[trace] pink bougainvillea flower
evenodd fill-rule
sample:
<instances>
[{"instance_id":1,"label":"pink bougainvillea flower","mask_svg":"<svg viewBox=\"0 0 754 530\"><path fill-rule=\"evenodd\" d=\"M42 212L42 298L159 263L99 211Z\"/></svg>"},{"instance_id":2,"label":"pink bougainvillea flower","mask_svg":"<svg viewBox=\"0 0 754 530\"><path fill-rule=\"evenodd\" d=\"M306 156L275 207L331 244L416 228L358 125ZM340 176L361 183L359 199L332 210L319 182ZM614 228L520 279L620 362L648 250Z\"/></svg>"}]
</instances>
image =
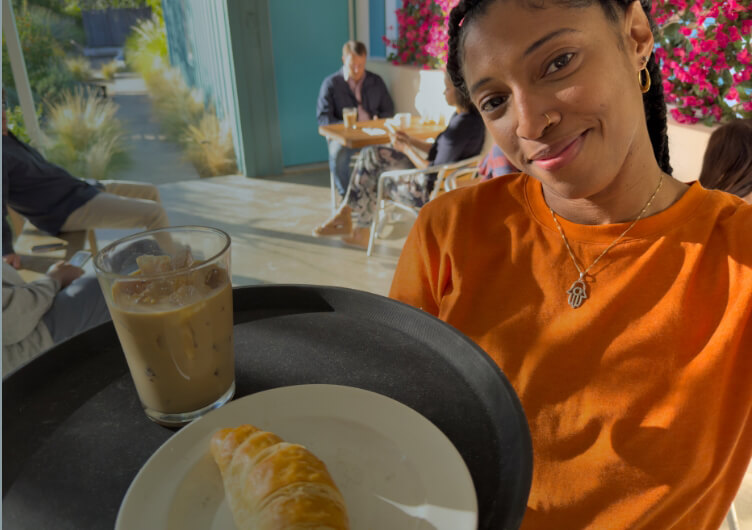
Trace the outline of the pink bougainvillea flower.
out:
<instances>
[{"instance_id":1,"label":"pink bougainvillea flower","mask_svg":"<svg viewBox=\"0 0 754 530\"><path fill-rule=\"evenodd\" d=\"M682 124L693 124L699 121L697 117L687 115L682 113L679 109L675 108L671 110L671 114L673 118L677 121Z\"/></svg>"},{"instance_id":2,"label":"pink bougainvillea flower","mask_svg":"<svg viewBox=\"0 0 754 530\"><path fill-rule=\"evenodd\" d=\"M731 100L735 101L739 101L739 95L738 91L735 87L731 87L727 93L726 92L725 98Z\"/></svg>"}]
</instances>

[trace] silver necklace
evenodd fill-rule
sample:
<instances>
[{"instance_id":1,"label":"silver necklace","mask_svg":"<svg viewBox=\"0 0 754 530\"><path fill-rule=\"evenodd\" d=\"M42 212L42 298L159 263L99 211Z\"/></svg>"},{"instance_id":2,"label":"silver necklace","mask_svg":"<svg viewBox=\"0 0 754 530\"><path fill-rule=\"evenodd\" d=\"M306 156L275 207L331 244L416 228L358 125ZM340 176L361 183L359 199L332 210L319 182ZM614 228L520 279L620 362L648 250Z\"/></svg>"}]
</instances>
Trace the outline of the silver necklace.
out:
<instances>
[{"instance_id":1,"label":"silver necklace","mask_svg":"<svg viewBox=\"0 0 754 530\"><path fill-rule=\"evenodd\" d=\"M602 252L587 268L582 271L560 224L557 220L554 211L548 206L553 219L558 229L571 258L579 273L579 277L571 286L567 291L569 305L574 309L580 307L588 297L585 279L586 274L596 265L603 256L625 236L627 232L631 230L649 207L662 186L664 173L661 173L659 182L653 193L641 211L632 223L607 247Z\"/></svg>"}]
</instances>

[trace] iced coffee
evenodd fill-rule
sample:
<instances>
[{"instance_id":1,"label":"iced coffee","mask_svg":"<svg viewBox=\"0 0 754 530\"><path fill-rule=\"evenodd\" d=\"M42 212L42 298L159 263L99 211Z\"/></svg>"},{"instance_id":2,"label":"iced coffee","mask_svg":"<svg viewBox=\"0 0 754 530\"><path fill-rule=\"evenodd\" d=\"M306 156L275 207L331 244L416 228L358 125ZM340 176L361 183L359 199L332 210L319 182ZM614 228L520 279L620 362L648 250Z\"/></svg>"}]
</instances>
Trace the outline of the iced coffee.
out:
<instances>
[{"instance_id":1,"label":"iced coffee","mask_svg":"<svg viewBox=\"0 0 754 530\"><path fill-rule=\"evenodd\" d=\"M358 112L357 108L353 107L347 107L343 109L343 118L344 124L346 128L355 128L357 122Z\"/></svg>"},{"instance_id":2,"label":"iced coffee","mask_svg":"<svg viewBox=\"0 0 754 530\"><path fill-rule=\"evenodd\" d=\"M184 423L230 398L234 390L233 320L232 293L228 259L198 260L187 249L172 255L140 255L135 258L137 269L101 283L106 292L109 310L138 394L148 416L158 422L171 425Z\"/></svg>"}]
</instances>

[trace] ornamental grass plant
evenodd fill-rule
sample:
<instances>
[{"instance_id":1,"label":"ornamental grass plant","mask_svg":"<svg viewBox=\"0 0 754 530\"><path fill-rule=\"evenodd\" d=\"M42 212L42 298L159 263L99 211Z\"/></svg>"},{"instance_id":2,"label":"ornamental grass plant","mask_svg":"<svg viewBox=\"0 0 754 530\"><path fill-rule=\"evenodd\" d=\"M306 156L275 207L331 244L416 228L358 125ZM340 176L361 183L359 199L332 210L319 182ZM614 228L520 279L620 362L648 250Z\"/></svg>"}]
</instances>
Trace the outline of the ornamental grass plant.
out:
<instances>
[{"instance_id":1,"label":"ornamental grass plant","mask_svg":"<svg viewBox=\"0 0 754 530\"><path fill-rule=\"evenodd\" d=\"M165 31L158 18L154 17L137 26L125 46L126 62L143 77L163 132L167 137L183 146L186 156L194 166L201 177L217 176L237 172L232 133L230 127L219 120L213 108L205 106L205 95L199 90L188 86L179 69L169 65Z\"/></svg>"},{"instance_id":2,"label":"ornamental grass plant","mask_svg":"<svg viewBox=\"0 0 754 530\"><path fill-rule=\"evenodd\" d=\"M118 106L110 100L101 98L92 90L79 88L70 92L66 92L58 101L48 105L45 131L48 141L44 148L45 155L50 161L63 167L75 176L100 180L106 177L110 172L127 164L128 158L124 145L123 130L120 121L115 118Z\"/></svg>"},{"instance_id":3,"label":"ornamental grass plant","mask_svg":"<svg viewBox=\"0 0 754 530\"><path fill-rule=\"evenodd\" d=\"M117 61L113 60L103 64L100 68L100 74L102 78L108 81L112 81L114 79L120 68Z\"/></svg>"},{"instance_id":4,"label":"ornamental grass plant","mask_svg":"<svg viewBox=\"0 0 754 530\"><path fill-rule=\"evenodd\" d=\"M65 64L74 79L79 82L87 81L92 78L93 72L89 60L84 57L70 57L65 60Z\"/></svg>"},{"instance_id":5,"label":"ornamental grass plant","mask_svg":"<svg viewBox=\"0 0 754 530\"><path fill-rule=\"evenodd\" d=\"M201 177L232 174L237 172L231 127L225 122L220 121L211 107L202 117L197 125L189 125L181 142L185 145L187 157L196 168Z\"/></svg>"}]
</instances>

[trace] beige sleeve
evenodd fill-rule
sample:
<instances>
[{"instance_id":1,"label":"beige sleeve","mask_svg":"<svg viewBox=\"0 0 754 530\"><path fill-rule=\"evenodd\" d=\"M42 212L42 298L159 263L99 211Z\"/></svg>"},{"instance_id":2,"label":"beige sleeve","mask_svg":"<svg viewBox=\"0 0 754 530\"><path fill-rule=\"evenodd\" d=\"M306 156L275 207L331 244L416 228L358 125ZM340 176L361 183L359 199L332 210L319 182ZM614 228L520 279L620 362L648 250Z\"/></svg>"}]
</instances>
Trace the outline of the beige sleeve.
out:
<instances>
[{"instance_id":1,"label":"beige sleeve","mask_svg":"<svg viewBox=\"0 0 754 530\"><path fill-rule=\"evenodd\" d=\"M8 345L18 343L32 333L39 323L43 315L48 311L60 289L60 285L58 281L50 277L46 277L29 283L17 285L6 283L5 278L2 287L2 345Z\"/></svg>"}]
</instances>

